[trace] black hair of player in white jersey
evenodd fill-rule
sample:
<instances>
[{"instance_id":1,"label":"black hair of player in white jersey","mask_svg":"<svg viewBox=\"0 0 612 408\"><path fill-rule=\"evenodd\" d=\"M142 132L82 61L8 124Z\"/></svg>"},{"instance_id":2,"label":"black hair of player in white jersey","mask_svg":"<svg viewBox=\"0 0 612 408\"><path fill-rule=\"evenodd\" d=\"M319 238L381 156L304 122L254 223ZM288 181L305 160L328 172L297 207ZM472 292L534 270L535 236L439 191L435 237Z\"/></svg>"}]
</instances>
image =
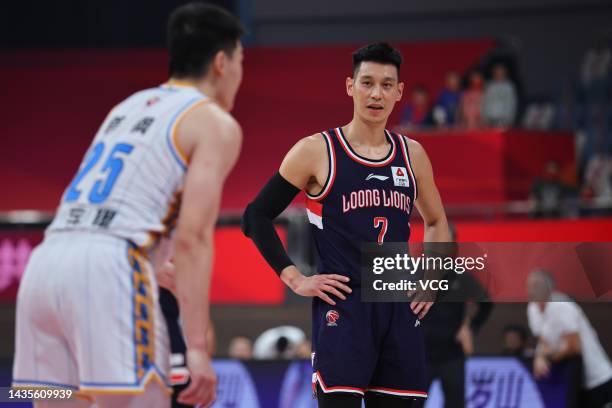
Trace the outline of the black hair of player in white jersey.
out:
<instances>
[{"instance_id":1,"label":"black hair of player in white jersey","mask_svg":"<svg viewBox=\"0 0 612 408\"><path fill-rule=\"evenodd\" d=\"M397 68L399 77L400 67L403 61L403 58L400 52L389 44L382 42L374 43L362 47L352 53L353 69L353 77L355 77L362 62L367 62L367 61L393 65Z\"/></svg>"},{"instance_id":2,"label":"black hair of player in white jersey","mask_svg":"<svg viewBox=\"0 0 612 408\"><path fill-rule=\"evenodd\" d=\"M179 7L170 15L167 28L167 43L169 54L169 73L172 78L199 78L205 75L214 57L218 51L223 50L230 58L237 45L237 41L246 33L245 29L238 18L223 8L209 4L198 2L192 2Z\"/></svg>"}]
</instances>

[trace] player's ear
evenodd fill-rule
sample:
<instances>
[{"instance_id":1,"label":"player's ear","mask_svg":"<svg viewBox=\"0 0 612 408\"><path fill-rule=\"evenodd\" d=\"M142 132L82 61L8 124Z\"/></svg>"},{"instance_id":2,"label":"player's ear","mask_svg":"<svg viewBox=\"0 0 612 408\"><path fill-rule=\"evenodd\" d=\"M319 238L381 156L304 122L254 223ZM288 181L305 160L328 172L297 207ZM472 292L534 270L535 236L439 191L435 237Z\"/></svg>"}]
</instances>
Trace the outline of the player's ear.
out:
<instances>
[{"instance_id":1,"label":"player's ear","mask_svg":"<svg viewBox=\"0 0 612 408\"><path fill-rule=\"evenodd\" d=\"M346 80L346 89L347 93L349 96L353 96L354 79L350 77L347 77Z\"/></svg>"},{"instance_id":2,"label":"player's ear","mask_svg":"<svg viewBox=\"0 0 612 408\"><path fill-rule=\"evenodd\" d=\"M213 59L212 66L213 70L217 75L222 76L225 72L228 57L223 50L219 50L215 55Z\"/></svg>"},{"instance_id":3,"label":"player's ear","mask_svg":"<svg viewBox=\"0 0 612 408\"><path fill-rule=\"evenodd\" d=\"M398 94L396 100L396 101L400 101L402 97L404 88L404 84L403 82L399 82L398 85Z\"/></svg>"}]
</instances>

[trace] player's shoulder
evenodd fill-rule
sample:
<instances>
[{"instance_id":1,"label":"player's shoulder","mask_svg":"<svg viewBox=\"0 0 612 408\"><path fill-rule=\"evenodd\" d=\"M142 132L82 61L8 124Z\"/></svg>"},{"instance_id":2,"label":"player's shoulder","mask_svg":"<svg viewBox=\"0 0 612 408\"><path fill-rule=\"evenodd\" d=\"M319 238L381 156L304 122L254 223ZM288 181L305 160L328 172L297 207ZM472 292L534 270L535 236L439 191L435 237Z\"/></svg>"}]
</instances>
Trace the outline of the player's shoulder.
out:
<instances>
[{"instance_id":1,"label":"player's shoulder","mask_svg":"<svg viewBox=\"0 0 612 408\"><path fill-rule=\"evenodd\" d=\"M411 157L412 158L418 158L426 156L426 152L422 144L415 140L407 136L401 135L406 141L408 150Z\"/></svg>"},{"instance_id":2,"label":"player's shoulder","mask_svg":"<svg viewBox=\"0 0 612 408\"><path fill-rule=\"evenodd\" d=\"M203 99L196 104L187 114L183 121L186 131L194 131L214 134L224 138L239 139L242 137L242 130L237 120L228 112L212 101L207 99Z\"/></svg>"},{"instance_id":3,"label":"player's shoulder","mask_svg":"<svg viewBox=\"0 0 612 408\"><path fill-rule=\"evenodd\" d=\"M293 149L302 155L309 157L315 157L326 153L327 149L325 139L321 133L317 133L302 138L295 144Z\"/></svg>"}]
</instances>

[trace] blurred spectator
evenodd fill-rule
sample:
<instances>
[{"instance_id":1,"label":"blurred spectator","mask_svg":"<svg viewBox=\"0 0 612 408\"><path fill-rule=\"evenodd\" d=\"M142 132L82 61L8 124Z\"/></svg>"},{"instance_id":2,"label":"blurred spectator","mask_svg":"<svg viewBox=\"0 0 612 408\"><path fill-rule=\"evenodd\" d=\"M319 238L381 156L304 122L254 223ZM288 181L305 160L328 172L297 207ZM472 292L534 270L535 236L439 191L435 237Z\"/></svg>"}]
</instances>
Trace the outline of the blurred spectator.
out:
<instances>
[{"instance_id":1,"label":"blurred spectator","mask_svg":"<svg viewBox=\"0 0 612 408\"><path fill-rule=\"evenodd\" d=\"M279 326L265 331L256 339L253 350L253 355L255 359L290 359L296 357L298 345L306 339L305 333L300 328L292 326Z\"/></svg>"},{"instance_id":2,"label":"blurred spectator","mask_svg":"<svg viewBox=\"0 0 612 408\"><path fill-rule=\"evenodd\" d=\"M603 207L603 213L609 212L612 207L612 157L600 154L593 157L589 162L585 171L583 186L581 190L581 196L584 201L589 201L597 207Z\"/></svg>"},{"instance_id":3,"label":"blurred spectator","mask_svg":"<svg viewBox=\"0 0 612 408\"><path fill-rule=\"evenodd\" d=\"M527 280L527 286L530 302L527 309L528 320L531 331L537 339L536 355L534 359L533 368L534 375L537 379L549 376L551 365L566 360L576 356L581 356L583 363L583 387L584 393L580 407L603 407L612 402L612 365L600 343L597 334L580 307L566 295L554 291L555 281L551 274L542 270L536 270L530 274Z\"/></svg>"},{"instance_id":4,"label":"blurred spectator","mask_svg":"<svg viewBox=\"0 0 612 408\"><path fill-rule=\"evenodd\" d=\"M528 349L528 331L524 326L515 324L505 326L502 333L503 337L502 354L509 356L520 357L518 358L530 357L533 355L532 351Z\"/></svg>"},{"instance_id":5,"label":"blurred spectator","mask_svg":"<svg viewBox=\"0 0 612 408\"><path fill-rule=\"evenodd\" d=\"M465 356L474 353L473 337L485 322L490 314L493 306L486 291L474 277L469 273L460 274L450 271L443 277L449 281L449 290L439 293L436 302L429 312L423 326L425 335L428 389L435 378L440 378L444 395L445 407L464 407L465 401ZM456 242L456 233L452 223L450 229L452 242ZM474 311L469 310L469 305L474 305Z\"/></svg>"},{"instance_id":6,"label":"blurred spectator","mask_svg":"<svg viewBox=\"0 0 612 408\"><path fill-rule=\"evenodd\" d=\"M559 165L556 161L550 161L546 163L542 176L533 182L531 190L530 199L533 204L532 216L535 218L557 218L561 216L564 205L564 201L568 198L571 193L571 188L562 181Z\"/></svg>"},{"instance_id":7,"label":"blurred spectator","mask_svg":"<svg viewBox=\"0 0 612 408\"><path fill-rule=\"evenodd\" d=\"M446 73L445 82L445 87L441 92L438 97L434 107L432 116L434 121L437 126L452 126L456 125L461 95L461 79L459 74L457 71L451 70Z\"/></svg>"},{"instance_id":8,"label":"blurred spectator","mask_svg":"<svg viewBox=\"0 0 612 408\"><path fill-rule=\"evenodd\" d=\"M544 102L532 102L527 107L524 114L522 126L526 129L543 130L547 130L552 127L555 116L555 111L552 103Z\"/></svg>"},{"instance_id":9,"label":"blurred spectator","mask_svg":"<svg viewBox=\"0 0 612 408\"><path fill-rule=\"evenodd\" d=\"M429 127L433 125L433 120L430 109L430 95L426 88L422 85L416 85L411 92L411 101L405 107L402 116L400 127L405 130L412 131Z\"/></svg>"},{"instance_id":10,"label":"blurred spectator","mask_svg":"<svg viewBox=\"0 0 612 408\"><path fill-rule=\"evenodd\" d=\"M606 88L601 89L602 81L607 82L612 62L612 54L609 48L606 46L605 41L599 41L596 45L588 50L582 60L581 72L581 82L586 89L592 89L595 93L600 94L605 91Z\"/></svg>"},{"instance_id":11,"label":"blurred spectator","mask_svg":"<svg viewBox=\"0 0 612 408\"><path fill-rule=\"evenodd\" d=\"M460 124L469 129L474 129L481 126L481 107L482 103L484 79L482 75L479 71L473 71L470 75L468 88L461 95L459 112L460 116Z\"/></svg>"},{"instance_id":12,"label":"blurred spectator","mask_svg":"<svg viewBox=\"0 0 612 408\"><path fill-rule=\"evenodd\" d=\"M237 336L231 339L228 349L228 356L235 359L248 360L253 357L253 346L252 342L248 337L244 336Z\"/></svg>"},{"instance_id":13,"label":"blurred spectator","mask_svg":"<svg viewBox=\"0 0 612 408\"><path fill-rule=\"evenodd\" d=\"M513 124L516 116L518 102L515 86L508 78L508 74L506 66L502 64L496 64L493 68L491 81L487 84L483 98L483 118L486 124L492 126L509 126Z\"/></svg>"}]
</instances>

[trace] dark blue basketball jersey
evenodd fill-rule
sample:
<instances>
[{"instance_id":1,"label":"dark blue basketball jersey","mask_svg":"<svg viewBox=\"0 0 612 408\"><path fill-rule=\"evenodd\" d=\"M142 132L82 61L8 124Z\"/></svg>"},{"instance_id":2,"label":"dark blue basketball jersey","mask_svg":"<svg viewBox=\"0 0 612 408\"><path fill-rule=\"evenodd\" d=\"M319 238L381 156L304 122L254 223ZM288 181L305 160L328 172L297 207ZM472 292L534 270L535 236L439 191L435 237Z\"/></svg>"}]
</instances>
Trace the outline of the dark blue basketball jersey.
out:
<instances>
[{"instance_id":1,"label":"dark blue basketball jersey","mask_svg":"<svg viewBox=\"0 0 612 408\"><path fill-rule=\"evenodd\" d=\"M319 257L319 273L336 273L349 276L354 284L360 281L361 246L363 243L408 242L410 235L410 217L418 191L410 160L406 137L385 130L386 137L391 147L386 157L379 160L371 160L358 155L351 147L345 137L340 127L321 132L327 145L329 161L329 175L321 192L317 195L307 194L307 211Z\"/></svg>"}]
</instances>

